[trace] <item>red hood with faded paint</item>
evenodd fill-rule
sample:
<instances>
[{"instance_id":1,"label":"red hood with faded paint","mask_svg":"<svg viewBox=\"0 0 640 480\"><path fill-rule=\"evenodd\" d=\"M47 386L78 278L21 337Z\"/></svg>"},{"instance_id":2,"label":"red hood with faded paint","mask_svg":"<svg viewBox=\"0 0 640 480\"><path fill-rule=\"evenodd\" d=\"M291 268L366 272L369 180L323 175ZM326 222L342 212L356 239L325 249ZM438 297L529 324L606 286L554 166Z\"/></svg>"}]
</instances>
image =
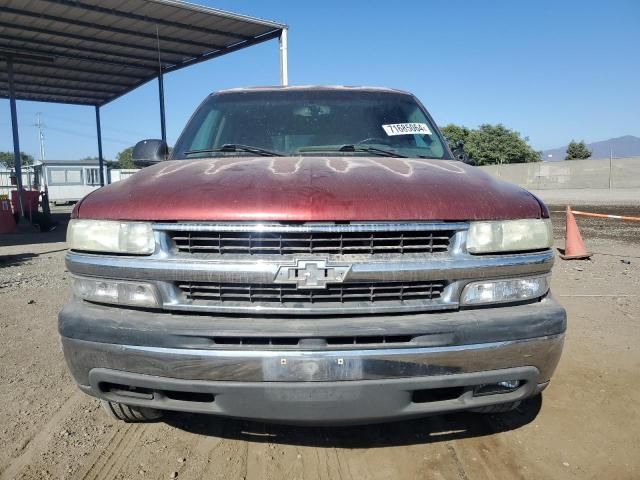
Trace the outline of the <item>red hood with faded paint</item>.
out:
<instances>
[{"instance_id":1,"label":"red hood with faded paint","mask_svg":"<svg viewBox=\"0 0 640 480\"><path fill-rule=\"evenodd\" d=\"M477 168L455 161L373 157L311 157L232 157L169 161L144 169L127 179L97 190L83 199L74 210L74 217L97 219L169 221L336 221L461 220L537 218L548 214L533 195L514 185L496 180Z\"/></svg>"}]
</instances>

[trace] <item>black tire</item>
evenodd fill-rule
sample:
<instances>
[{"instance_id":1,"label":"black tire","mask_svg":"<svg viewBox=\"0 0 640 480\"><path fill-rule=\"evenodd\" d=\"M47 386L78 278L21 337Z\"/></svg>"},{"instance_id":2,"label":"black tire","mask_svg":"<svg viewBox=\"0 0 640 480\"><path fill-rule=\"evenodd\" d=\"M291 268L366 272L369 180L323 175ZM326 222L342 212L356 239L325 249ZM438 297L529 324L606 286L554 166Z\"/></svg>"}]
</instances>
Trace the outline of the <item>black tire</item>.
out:
<instances>
[{"instance_id":1,"label":"black tire","mask_svg":"<svg viewBox=\"0 0 640 480\"><path fill-rule=\"evenodd\" d=\"M481 407L470 410L474 413L487 414L496 414L507 413L516 410L519 406L521 402L517 400L516 402L512 402Z\"/></svg>"},{"instance_id":2,"label":"black tire","mask_svg":"<svg viewBox=\"0 0 640 480\"><path fill-rule=\"evenodd\" d=\"M163 411L151 408L134 406L104 400L100 400L103 407L112 418L130 423L141 422L148 422L157 420L163 416Z\"/></svg>"}]
</instances>

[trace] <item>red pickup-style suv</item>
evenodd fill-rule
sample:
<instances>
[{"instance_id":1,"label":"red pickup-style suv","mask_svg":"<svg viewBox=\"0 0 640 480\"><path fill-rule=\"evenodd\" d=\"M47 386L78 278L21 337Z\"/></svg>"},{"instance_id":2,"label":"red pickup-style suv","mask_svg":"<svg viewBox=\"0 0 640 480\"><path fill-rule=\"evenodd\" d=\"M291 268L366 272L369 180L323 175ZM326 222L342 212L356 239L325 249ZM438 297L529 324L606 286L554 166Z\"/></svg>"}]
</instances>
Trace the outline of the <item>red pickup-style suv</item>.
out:
<instances>
[{"instance_id":1,"label":"red pickup-style suv","mask_svg":"<svg viewBox=\"0 0 640 480\"><path fill-rule=\"evenodd\" d=\"M166 409L302 424L365 423L467 409L482 412L506 411L546 387L561 355L567 315L549 294L549 277L553 261L552 234L547 207L531 193L454 159L446 142L422 104L413 95L392 89L341 87L278 87L228 90L210 95L193 115L168 158L165 142L150 140L137 144L133 157L148 166L128 179L92 192L75 206L69 226L66 265L74 277L74 296L59 315L59 328L68 365L82 390L101 399L112 415L127 421L155 419Z\"/></svg>"}]
</instances>

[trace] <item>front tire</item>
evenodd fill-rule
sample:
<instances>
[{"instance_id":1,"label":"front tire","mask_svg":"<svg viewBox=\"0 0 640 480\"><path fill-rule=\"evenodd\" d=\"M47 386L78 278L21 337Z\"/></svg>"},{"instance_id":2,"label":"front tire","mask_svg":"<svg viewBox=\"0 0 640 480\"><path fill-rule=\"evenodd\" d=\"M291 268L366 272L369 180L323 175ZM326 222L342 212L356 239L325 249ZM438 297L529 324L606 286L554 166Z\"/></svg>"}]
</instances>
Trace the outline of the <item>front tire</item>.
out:
<instances>
[{"instance_id":1,"label":"front tire","mask_svg":"<svg viewBox=\"0 0 640 480\"><path fill-rule=\"evenodd\" d=\"M124 404L105 400L101 400L101 404L106 411L112 418L130 423L150 422L160 419L163 415L163 411L151 408L134 406Z\"/></svg>"}]
</instances>

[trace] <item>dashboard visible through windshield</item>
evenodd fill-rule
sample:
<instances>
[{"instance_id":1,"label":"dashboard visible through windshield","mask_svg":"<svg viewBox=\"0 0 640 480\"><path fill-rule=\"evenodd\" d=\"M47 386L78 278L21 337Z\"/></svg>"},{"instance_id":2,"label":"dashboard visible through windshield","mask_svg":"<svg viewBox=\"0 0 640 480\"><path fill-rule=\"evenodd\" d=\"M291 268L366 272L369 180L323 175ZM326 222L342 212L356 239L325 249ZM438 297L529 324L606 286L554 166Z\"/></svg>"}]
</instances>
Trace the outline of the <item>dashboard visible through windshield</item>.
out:
<instances>
[{"instance_id":1,"label":"dashboard visible through windshield","mask_svg":"<svg viewBox=\"0 0 640 480\"><path fill-rule=\"evenodd\" d=\"M359 90L249 90L211 95L198 109L178 140L172 154L172 159L179 159L234 155L374 155L420 158L445 159L451 158L431 119L412 95L393 92Z\"/></svg>"}]
</instances>

